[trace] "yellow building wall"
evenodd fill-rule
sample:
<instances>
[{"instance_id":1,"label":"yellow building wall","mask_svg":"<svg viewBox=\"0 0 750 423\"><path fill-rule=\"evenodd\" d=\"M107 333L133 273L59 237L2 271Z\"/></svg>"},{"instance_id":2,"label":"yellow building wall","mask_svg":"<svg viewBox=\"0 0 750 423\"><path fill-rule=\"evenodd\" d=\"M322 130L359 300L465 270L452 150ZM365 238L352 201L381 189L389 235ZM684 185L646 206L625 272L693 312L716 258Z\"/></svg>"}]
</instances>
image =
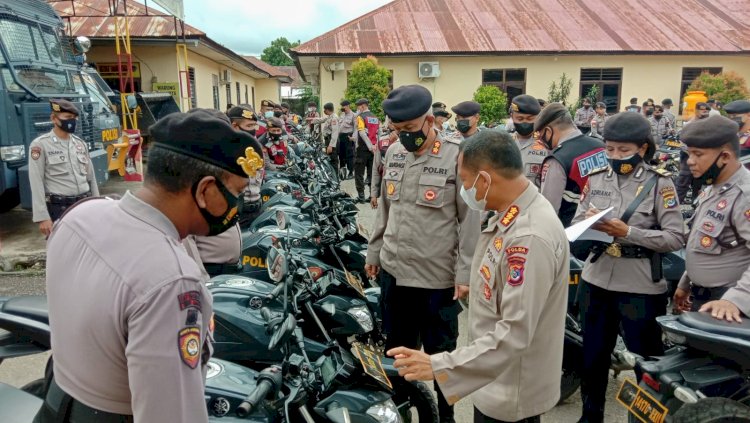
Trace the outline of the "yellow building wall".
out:
<instances>
[{"instance_id":1,"label":"yellow building wall","mask_svg":"<svg viewBox=\"0 0 750 423\"><path fill-rule=\"evenodd\" d=\"M272 79L265 79L256 81L256 89L255 94L256 104L254 105L256 110L259 110L260 104L262 100L270 100L277 104L281 102L280 97L281 84L278 80Z\"/></svg>"},{"instance_id":2,"label":"yellow building wall","mask_svg":"<svg viewBox=\"0 0 750 423\"><path fill-rule=\"evenodd\" d=\"M432 92L434 101L442 101L450 107L462 101L471 99L475 90L482 84L482 69L503 69L526 68L526 93L539 98L547 99L550 85L564 73L574 81L568 101L576 101L580 90L580 73L582 68L624 68L620 96L620 111L628 104L631 97L638 97L640 103L650 97L659 102L665 98L672 98L676 106L679 102L683 67L722 67L724 71L734 70L750 81L750 57L726 56L611 56L507 56L485 56L463 57L433 56L411 57L378 57L379 64L393 71L393 85L421 84ZM339 103L343 97L346 86L347 72L356 58L320 58L320 81L321 102ZM439 62L441 75L437 78L418 80L418 62ZM344 62L346 71L336 71L331 77L331 72L324 69L334 62Z\"/></svg>"},{"instance_id":3,"label":"yellow building wall","mask_svg":"<svg viewBox=\"0 0 750 423\"><path fill-rule=\"evenodd\" d=\"M132 45L133 55L132 61L140 63L140 67L142 86L143 91L147 92L151 91L151 85L152 81L159 82L178 82L178 74L176 62L176 52L174 46L142 46ZM114 44L110 45L101 45L93 46L87 54L88 63L117 63L117 57Z\"/></svg>"}]
</instances>

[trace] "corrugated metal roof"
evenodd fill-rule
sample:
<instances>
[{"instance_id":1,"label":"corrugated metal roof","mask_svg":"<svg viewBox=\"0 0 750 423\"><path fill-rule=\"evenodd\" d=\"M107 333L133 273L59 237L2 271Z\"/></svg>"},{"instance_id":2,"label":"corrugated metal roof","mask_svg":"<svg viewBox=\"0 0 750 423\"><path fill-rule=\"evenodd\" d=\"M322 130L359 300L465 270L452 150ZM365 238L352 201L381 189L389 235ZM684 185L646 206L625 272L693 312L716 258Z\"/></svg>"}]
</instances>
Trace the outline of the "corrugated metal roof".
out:
<instances>
[{"instance_id":1,"label":"corrugated metal roof","mask_svg":"<svg viewBox=\"0 0 750 423\"><path fill-rule=\"evenodd\" d=\"M750 0L593 0L396 0L292 49L295 54L306 56L324 55L465 54L556 53L699 53L750 53Z\"/></svg>"},{"instance_id":2,"label":"corrugated metal roof","mask_svg":"<svg viewBox=\"0 0 750 423\"><path fill-rule=\"evenodd\" d=\"M243 58L258 68L266 72L272 77L284 77L289 78L288 74L278 67L269 64L265 62L260 59L253 56L243 56Z\"/></svg>"}]
</instances>

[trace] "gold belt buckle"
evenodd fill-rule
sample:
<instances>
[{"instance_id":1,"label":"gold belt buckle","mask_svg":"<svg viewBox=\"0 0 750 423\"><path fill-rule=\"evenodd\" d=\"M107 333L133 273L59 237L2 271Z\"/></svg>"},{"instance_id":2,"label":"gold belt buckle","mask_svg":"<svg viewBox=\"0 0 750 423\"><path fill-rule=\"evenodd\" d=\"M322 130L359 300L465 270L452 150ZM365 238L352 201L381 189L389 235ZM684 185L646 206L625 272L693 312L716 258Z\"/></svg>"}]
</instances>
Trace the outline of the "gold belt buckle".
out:
<instances>
[{"instance_id":1,"label":"gold belt buckle","mask_svg":"<svg viewBox=\"0 0 750 423\"><path fill-rule=\"evenodd\" d=\"M619 243L612 243L607 247L606 252L609 255L615 257L621 257L622 255L621 247Z\"/></svg>"}]
</instances>

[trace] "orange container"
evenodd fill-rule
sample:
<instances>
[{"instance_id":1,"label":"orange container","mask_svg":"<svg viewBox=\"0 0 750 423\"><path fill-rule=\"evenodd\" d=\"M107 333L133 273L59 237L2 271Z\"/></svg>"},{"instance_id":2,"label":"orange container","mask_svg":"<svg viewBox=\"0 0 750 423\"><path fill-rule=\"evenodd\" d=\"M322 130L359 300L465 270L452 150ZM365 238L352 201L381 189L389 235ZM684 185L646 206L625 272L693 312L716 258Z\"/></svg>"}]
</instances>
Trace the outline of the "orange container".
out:
<instances>
[{"instance_id":1,"label":"orange container","mask_svg":"<svg viewBox=\"0 0 750 423\"><path fill-rule=\"evenodd\" d=\"M687 121L693 117L695 112L696 104L700 102L706 102L708 99L704 91L689 91L683 100L683 120Z\"/></svg>"}]
</instances>

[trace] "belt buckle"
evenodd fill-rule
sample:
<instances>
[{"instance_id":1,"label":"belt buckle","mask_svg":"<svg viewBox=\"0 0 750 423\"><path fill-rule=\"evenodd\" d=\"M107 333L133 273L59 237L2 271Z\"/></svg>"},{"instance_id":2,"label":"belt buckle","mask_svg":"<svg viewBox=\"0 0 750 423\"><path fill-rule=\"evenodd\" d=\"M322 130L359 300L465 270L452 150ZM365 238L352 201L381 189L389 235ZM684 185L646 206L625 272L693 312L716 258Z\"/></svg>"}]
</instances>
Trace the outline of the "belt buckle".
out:
<instances>
[{"instance_id":1,"label":"belt buckle","mask_svg":"<svg viewBox=\"0 0 750 423\"><path fill-rule=\"evenodd\" d=\"M613 257L620 257L622 256L622 252L621 247L619 243L612 243L607 247L606 252L609 255Z\"/></svg>"}]
</instances>

